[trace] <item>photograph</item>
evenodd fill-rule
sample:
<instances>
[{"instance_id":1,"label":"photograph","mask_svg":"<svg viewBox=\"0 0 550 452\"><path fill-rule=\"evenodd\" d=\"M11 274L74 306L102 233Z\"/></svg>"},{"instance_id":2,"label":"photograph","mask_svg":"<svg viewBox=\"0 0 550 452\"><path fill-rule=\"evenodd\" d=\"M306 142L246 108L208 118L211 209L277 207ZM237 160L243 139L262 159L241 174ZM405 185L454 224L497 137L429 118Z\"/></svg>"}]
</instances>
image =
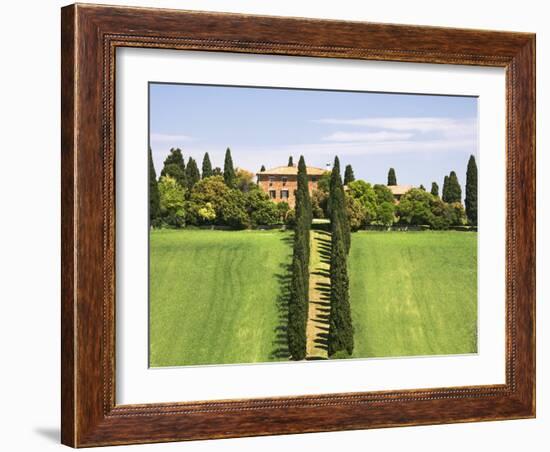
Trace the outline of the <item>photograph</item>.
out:
<instances>
[{"instance_id":1,"label":"photograph","mask_svg":"<svg viewBox=\"0 0 550 452\"><path fill-rule=\"evenodd\" d=\"M478 167L478 97L468 96L165 83L149 82L149 364L151 368L209 365L476 354L478 350Z\"/></svg>"}]
</instances>

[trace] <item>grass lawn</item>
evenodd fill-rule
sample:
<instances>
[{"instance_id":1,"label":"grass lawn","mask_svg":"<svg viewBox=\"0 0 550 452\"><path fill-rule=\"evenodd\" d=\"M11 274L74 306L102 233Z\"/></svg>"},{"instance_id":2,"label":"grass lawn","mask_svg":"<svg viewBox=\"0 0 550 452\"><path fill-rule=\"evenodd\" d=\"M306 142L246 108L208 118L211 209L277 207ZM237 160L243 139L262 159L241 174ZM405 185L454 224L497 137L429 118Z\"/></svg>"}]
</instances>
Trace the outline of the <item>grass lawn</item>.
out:
<instances>
[{"instance_id":1,"label":"grass lawn","mask_svg":"<svg viewBox=\"0 0 550 452\"><path fill-rule=\"evenodd\" d=\"M292 233L276 231L161 230L150 233L150 363L151 367L208 364L247 363L287 359L285 324L287 315L284 304L287 298L288 272L292 251Z\"/></svg>"},{"instance_id":2,"label":"grass lawn","mask_svg":"<svg viewBox=\"0 0 550 452\"><path fill-rule=\"evenodd\" d=\"M472 353L477 351L476 329L477 325L477 233L448 231L442 232L360 232L353 234L349 263L350 287L350 299L355 332L355 348L353 357L375 357Z\"/></svg>"}]
</instances>

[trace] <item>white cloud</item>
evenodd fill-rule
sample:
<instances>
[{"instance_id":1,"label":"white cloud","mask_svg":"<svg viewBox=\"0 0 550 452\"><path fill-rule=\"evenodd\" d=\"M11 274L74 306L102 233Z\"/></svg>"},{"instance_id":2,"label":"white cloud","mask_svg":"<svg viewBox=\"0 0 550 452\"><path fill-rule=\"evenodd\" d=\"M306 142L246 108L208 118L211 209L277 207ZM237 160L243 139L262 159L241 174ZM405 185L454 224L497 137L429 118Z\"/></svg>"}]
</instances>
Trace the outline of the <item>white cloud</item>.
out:
<instances>
[{"instance_id":1,"label":"white cloud","mask_svg":"<svg viewBox=\"0 0 550 452\"><path fill-rule=\"evenodd\" d=\"M472 118L457 119L453 118L439 117L375 117L371 118L361 118L347 119L327 118L313 121L325 124L339 125L358 126L384 130L401 131L410 131L423 133L432 132L440 132L446 135L471 134L476 128L476 120Z\"/></svg>"},{"instance_id":2,"label":"white cloud","mask_svg":"<svg viewBox=\"0 0 550 452\"><path fill-rule=\"evenodd\" d=\"M414 136L412 133L391 132L386 131L370 132L347 132L339 131L322 138L323 141L346 142L392 142L400 140L406 140Z\"/></svg>"}]
</instances>

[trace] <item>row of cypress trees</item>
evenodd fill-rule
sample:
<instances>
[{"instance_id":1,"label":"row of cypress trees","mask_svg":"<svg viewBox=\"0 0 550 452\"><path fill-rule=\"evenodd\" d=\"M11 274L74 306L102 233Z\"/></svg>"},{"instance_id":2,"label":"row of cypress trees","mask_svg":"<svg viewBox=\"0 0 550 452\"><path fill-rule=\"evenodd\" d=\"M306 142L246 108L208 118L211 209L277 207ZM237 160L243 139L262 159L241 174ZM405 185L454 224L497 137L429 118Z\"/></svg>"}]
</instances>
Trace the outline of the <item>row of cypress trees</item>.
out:
<instances>
[{"instance_id":1,"label":"row of cypress trees","mask_svg":"<svg viewBox=\"0 0 550 452\"><path fill-rule=\"evenodd\" d=\"M465 200L465 209L468 220L471 225L477 225L477 197L478 185L477 166L474 155L471 155L468 162L466 175ZM449 203L461 202L462 196L462 190L455 171L451 171L449 175L445 176L443 184L441 198L444 202ZM388 186L397 185L396 175L394 168L390 168L388 174ZM436 182L432 182L430 193L434 196L439 196L439 187Z\"/></svg>"},{"instance_id":2,"label":"row of cypress trees","mask_svg":"<svg viewBox=\"0 0 550 452\"><path fill-rule=\"evenodd\" d=\"M291 294L289 302L287 335L290 355L295 360L303 360L306 356L306 330L309 300L309 268L310 246L310 230L312 219L312 211L308 185L306 166L303 156L301 156L298 165L297 185L295 211L296 224L294 233L293 254L291 268L292 276L290 290Z\"/></svg>"},{"instance_id":3,"label":"row of cypress trees","mask_svg":"<svg viewBox=\"0 0 550 452\"><path fill-rule=\"evenodd\" d=\"M351 234L348 215L347 216L345 197L340 171L339 157L335 157L330 183L329 204L328 204L331 223L330 293L330 314L328 340L328 353L330 357L338 353L352 354L354 346L353 329L349 296L349 282L347 260L351 244Z\"/></svg>"}]
</instances>

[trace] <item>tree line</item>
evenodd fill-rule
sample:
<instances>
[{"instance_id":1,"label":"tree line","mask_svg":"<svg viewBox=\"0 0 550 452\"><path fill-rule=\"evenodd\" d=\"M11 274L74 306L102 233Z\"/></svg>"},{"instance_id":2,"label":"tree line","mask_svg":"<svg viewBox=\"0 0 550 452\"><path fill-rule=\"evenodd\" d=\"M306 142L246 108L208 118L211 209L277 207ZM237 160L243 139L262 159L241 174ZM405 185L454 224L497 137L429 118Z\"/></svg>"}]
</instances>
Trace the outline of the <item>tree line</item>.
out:
<instances>
[{"instance_id":1,"label":"tree line","mask_svg":"<svg viewBox=\"0 0 550 452\"><path fill-rule=\"evenodd\" d=\"M149 149L149 219L151 227L174 227L210 225L224 226L236 229L242 229L254 226L282 224L294 224L294 213L286 202L276 203L270 200L268 195L262 191L254 181L254 175L246 170L234 167L230 148L226 149L223 168L213 166L208 153L204 153L200 172L196 161L190 156L185 163L181 149L172 148L165 160L158 180L152 157L151 149Z\"/></svg>"},{"instance_id":2,"label":"tree line","mask_svg":"<svg viewBox=\"0 0 550 452\"><path fill-rule=\"evenodd\" d=\"M439 193L439 185L433 181L429 193L422 184L402 195L398 203L389 187L398 185L395 169L391 167L388 172L387 185L377 184L373 185L363 180L356 180L351 165L346 165L344 177L346 208L351 230L355 231L369 226L416 225L426 225L434 229L447 229L452 226L477 225L477 167L474 156L470 156L467 169L465 206L462 205L462 190L455 171L444 177L443 187L441 197ZM311 194L313 214L314 218L330 218L328 205L331 174L328 172L320 178L317 188Z\"/></svg>"}]
</instances>

